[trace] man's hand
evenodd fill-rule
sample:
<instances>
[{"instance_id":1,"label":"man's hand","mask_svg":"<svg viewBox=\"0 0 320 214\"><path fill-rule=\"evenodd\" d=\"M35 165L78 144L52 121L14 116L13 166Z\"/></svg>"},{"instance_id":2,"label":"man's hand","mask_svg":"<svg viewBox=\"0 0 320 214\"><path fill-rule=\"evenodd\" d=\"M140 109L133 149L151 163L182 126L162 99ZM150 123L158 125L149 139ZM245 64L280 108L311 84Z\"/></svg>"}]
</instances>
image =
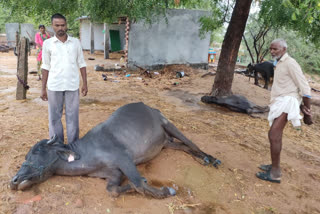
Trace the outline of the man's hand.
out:
<instances>
[{"instance_id":1,"label":"man's hand","mask_svg":"<svg viewBox=\"0 0 320 214\"><path fill-rule=\"evenodd\" d=\"M304 105L301 105L300 108L303 114L306 115L311 116L311 109L310 109Z\"/></svg>"},{"instance_id":2,"label":"man's hand","mask_svg":"<svg viewBox=\"0 0 320 214\"><path fill-rule=\"evenodd\" d=\"M43 101L47 101L48 99L47 93L46 89L42 89L41 91L41 95L40 96Z\"/></svg>"},{"instance_id":3,"label":"man's hand","mask_svg":"<svg viewBox=\"0 0 320 214\"><path fill-rule=\"evenodd\" d=\"M313 124L312 117L308 115L304 115L303 122L304 120L304 123L308 125L312 125Z\"/></svg>"},{"instance_id":4,"label":"man's hand","mask_svg":"<svg viewBox=\"0 0 320 214\"><path fill-rule=\"evenodd\" d=\"M300 108L303 114L304 115L303 120L305 124L309 125L313 124L312 118L311 109L304 105L301 105Z\"/></svg>"},{"instance_id":5,"label":"man's hand","mask_svg":"<svg viewBox=\"0 0 320 214\"><path fill-rule=\"evenodd\" d=\"M88 91L88 89L86 85L83 85L81 91L83 96L86 96Z\"/></svg>"}]
</instances>

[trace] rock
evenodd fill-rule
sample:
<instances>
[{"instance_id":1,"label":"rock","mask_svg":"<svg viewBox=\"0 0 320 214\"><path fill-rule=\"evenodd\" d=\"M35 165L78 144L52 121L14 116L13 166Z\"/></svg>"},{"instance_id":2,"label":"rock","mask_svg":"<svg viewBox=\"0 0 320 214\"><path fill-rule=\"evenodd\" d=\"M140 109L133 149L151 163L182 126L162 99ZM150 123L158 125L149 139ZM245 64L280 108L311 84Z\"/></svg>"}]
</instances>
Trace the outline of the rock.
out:
<instances>
[{"instance_id":1,"label":"rock","mask_svg":"<svg viewBox=\"0 0 320 214\"><path fill-rule=\"evenodd\" d=\"M21 205L19 205L15 211L14 214L32 214L33 211L32 210L31 206L23 204Z\"/></svg>"},{"instance_id":2,"label":"rock","mask_svg":"<svg viewBox=\"0 0 320 214\"><path fill-rule=\"evenodd\" d=\"M75 207L78 208L83 208L84 207L84 203L82 199L77 199L75 202Z\"/></svg>"}]
</instances>

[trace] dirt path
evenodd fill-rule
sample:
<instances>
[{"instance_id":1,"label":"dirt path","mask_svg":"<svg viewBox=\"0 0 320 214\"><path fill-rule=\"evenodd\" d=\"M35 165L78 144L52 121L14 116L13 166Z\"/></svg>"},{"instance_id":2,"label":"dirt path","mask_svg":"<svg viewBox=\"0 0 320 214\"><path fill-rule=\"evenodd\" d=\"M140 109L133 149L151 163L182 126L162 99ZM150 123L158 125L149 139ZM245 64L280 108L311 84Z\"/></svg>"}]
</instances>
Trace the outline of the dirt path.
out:
<instances>
[{"instance_id":1,"label":"dirt path","mask_svg":"<svg viewBox=\"0 0 320 214\"><path fill-rule=\"evenodd\" d=\"M160 110L169 119L189 138L203 150L222 160L222 165L217 169L200 165L188 155L182 152L164 149L153 161L138 167L141 174L148 179L148 182L156 186L168 185L177 189L177 196L158 200L135 193L123 195L116 199L110 198L105 190L106 181L99 178L54 176L44 183L37 185L26 191L13 191L8 188L9 181L21 165L28 150L39 140L48 137L47 103L40 100L39 96L41 84L34 75L29 75L30 90L25 101L15 101L15 89L17 82L15 74L16 57L11 53L0 53L0 213L92 213L141 214L190 213L209 214L214 213L247 214L292 213L301 214L320 213L320 146L319 139L320 111L318 106L313 106L315 124L309 127L303 125L300 132L287 125L284 134L282 158L283 176L281 185L261 181L256 178L257 166L262 163L269 163L269 144L267 140L268 124L265 115L255 119L244 114L231 112L220 107L200 103L200 97L210 91L214 78L210 76L200 78L206 71L177 66L165 69L150 79L133 72L129 78L122 73L106 73L109 80L103 81L101 73L93 70L94 64L117 63L118 56L112 55L114 59L105 61L100 54L94 56L95 60L88 60L88 79L89 91L88 96L80 98L80 122L81 136L97 124L107 119L111 113L124 104L141 101ZM270 92L255 86L246 77L236 74L233 85L233 92L245 96L252 101L260 105L267 105L270 97ZM181 79L175 79L175 70L183 69L189 75ZM36 70L35 58L32 54L29 61L29 70ZM313 85L318 88L319 79L313 79ZM86 58L93 57L86 54Z\"/></svg>"}]
</instances>

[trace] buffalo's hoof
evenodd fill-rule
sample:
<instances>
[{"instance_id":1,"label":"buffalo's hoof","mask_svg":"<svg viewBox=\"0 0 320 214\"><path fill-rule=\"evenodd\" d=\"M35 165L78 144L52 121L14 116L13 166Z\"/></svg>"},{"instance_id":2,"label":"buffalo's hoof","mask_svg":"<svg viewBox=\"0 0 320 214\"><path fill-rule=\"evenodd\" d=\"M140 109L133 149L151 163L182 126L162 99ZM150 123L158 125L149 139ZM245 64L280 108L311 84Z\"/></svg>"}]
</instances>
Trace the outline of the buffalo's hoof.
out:
<instances>
[{"instance_id":1,"label":"buffalo's hoof","mask_svg":"<svg viewBox=\"0 0 320 214\"><path fill-rule=\"evenodd\" d=\"M174 188L168 187L162 187L160 188L162 191L165 190L165 195L168 196L175 196L176 194L176 190Z\"/></svg>"},{"instance_id":2,"label":"buffalo's hoof","mask_svg":"<svg viewBox=\"0 0 320 214\"><path fill-rule=\"evenodd\" d=\"M212 165L216 168L218 168L218 165L221 165L221 161L217 159L213 162L213 164Z\"/></svg>"},{"instance_id":3,"label":"buffalo's hoof","mask_svg":"<svg viewBox=\"0 0 320 214\"><path fill-rule=\"evenodd\" d=\"M147 184L147 179L144 177L141 178L143 182Z\"/></svg>"},{"instance_id":4,"label":"buffalo's hoof","mask_svg":"<svg viewBox=\"0 0 320 214\"><path fill-rule=\"evenodd\" d=\"M170 187L167 187L169 191L171 196L175 196L176 194L176 190Z\"/></svg>"},{"instance_id":5,"label":"buffalo's hoof","mask_svg":"<svg viewBox=\"0 0 320 214\"><path fill-rule=\"evenodd\" d=\"M208 166L206 165L211 165L211 163L214 167L218 168L216 167L221 164L221 161L212 157L213 156L208 155L204 157L203 160L204 161L203 165Z\"/></svg>"},{"instance_id":6,"label":"buffalo's hoof","mask_svg":"<svg viewBox=\"0 0 320 214\"><path fill-rule=\"evenodd\" d=\"M206 165L210 164L210 160L208 156L205 156L203 159L204 163L202 164Z\"/></svg>"}]
</instances>

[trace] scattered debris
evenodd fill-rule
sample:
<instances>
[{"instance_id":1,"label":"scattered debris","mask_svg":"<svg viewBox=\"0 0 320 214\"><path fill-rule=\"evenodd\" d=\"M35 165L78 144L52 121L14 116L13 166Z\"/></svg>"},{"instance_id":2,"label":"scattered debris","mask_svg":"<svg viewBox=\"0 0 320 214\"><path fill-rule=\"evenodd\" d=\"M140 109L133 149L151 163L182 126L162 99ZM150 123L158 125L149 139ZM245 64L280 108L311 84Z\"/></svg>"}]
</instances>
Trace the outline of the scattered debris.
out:
<instances>
[{"instance_id":1,"label":"scattered debris","mask_svg":"<svg viewBox=\"0 0 320 214\"><path fill-rule=\"evenodd\" d=\"M94 68L95 71L122 71L122 68L119 66L118 65L115 69L115 67L105 68L104 67L99 65L95 65Z\"/></svg>"},{"instance_id":2,"label":"scattered debris","mask_svg":"<svg viewBox=\"0 0 320 214\"><path fill-rule=\"evenodd\" d=\"M10 50L9 46L5 45L0 45L0 52L9 52L9 48Z\"/></svg>"},{"instance_id":3,"label":"scattered debris","mask_svg":"<svg viewBox=\"0 0 320 214\"><path fill-rule=\"evenodd\" d=\"M152 78L152 75L150 71L146 69L135 64L133 65L140 69L143 71L139 74L142 75L143 75L147 77Z\"/></svg>"},{"instance_id":4,"label":"scattered debris","mask_svg":"<svg viewBox=\"0 0 320 214\"><path fill-rule=\"evenodd\" d=\"M204 74L200 77L203 78L207 76L215 76L216 74L216 72L209 72Z\"/></svg>"},{"instance_id":5,"label":"scattered debris","mask_svg":"<svg viewBox=\"0 0 320 214\"><path fill-rule=\"evenodd\" d=\"M25 204L31 203L37 201L39 201L43 198L39 195L37 195L29 199L23 201L24 205Z\"/></svg>"},{"instance_id":6,"label":"scattered debris","mask_svg":"<svg viewBox=\"0 0 320 214\"><path fill-rule=\"evenodd\" d=\"M181 78L185 76L185 75L184 71L177 71L176 73L176 77L179 78Z\"/></svg>"},{"instance_id":7,"label":"scattered debris","mask_svg":"<svg viewBox=\"0 0 320 214\"><path fill-rule=\"evenodd\" d=\"M233 72L240 74L246 75L250 73L246 70L248 69L237 69Z\"/></svg>"},{"instance_id":8,"label":"scattered debris","mask_svg":"<svg viewBox=\"0 0 320 214\"><path fill-rule=\"evenodd\" d=\"M120 65L116 63L115 65L115 69L121 69L121 66Z\"/></svg>"},{"instance_id":9,"label":"scattered debris","mask_svg":"<svg viewBox=\"0 0 320 214\"><path fill-rule=\"evenodd\" d=\"M120 59L120 64L123 64L125 61L125 56L121 56Z\"/></svg>"},{"instance_id":10,"label":"scattered debris","mask_svg":"<svg viewBox=\"0 0 320 214\"><path fill-rule=\"evenodd\" d=\"M155 75L159 75L159 72L154 72Z\"/></svg>"},{"instance_id":11,"label":"scattered debris","mask_svg":"<svg viewBox=\"0 0 320 214\"><path fill-rule=\"evenodd\" d=\"M219 65L215 64L208 64L209 67L217 67Z\"/></svg>"},{"instance_id":12,"label":"scattered debris","mask_svg":"<svg viewBox=\"0 0 320 214\"><path fill-rule=\"evenodd\" d=\"M149 70L145 70L142 74L146 76L147 77L152 78L152 75Z\"/></svg>"},{"instance_id":13,"label":"scattered debris","mask_svg":"<svg viewBox=\"0 0 320 214\"><path fill-rule=\"evenodd\" d=\"M173 83L173 85L178 85L179 83L180 82L177 82Z\"/></svg>"},{"instance_id":14,"label":"scattered debris","mask_svg":"<svg viewBox=\"0 0 320 214\"><path fill-rule=\"evenodd\" d=\"M174 202L170 202L172 203L167 204L168 208L170 214L175 214L173 213L177 210L187 210L191 208L194 208L201 205L200 203L194 204L190 204L184 203L181 199L177 198L179 199Z\"/></svg>"},{"instance_id":15,"label":"scattered debris","mask_svg":"<svg viewBox=\"0 0 320 214\"><path fill-rule=\"evenodd\" d=\"M95 60L95 58L93 58L89 57L88 60Z\"/></svg>"},{"instance_id":16,"label":"scattered debris","mask_svg":"<svg viewBox=\"0 0 320 214\"><path fill-rule=\"evenodd\" d=\"M132 75L130 74L126 74L126 77L130 77Z\"/></svg>"},{"instance_id":17,"label":"scattered debris","mask_svg":"<svg viewBox=\"0 0 320 214\"><path fill-rule=\"evenodd\" d=\"M106 81L107 79L107 75L103 74L102 73L103 80Z\"/></svg>"},{"instance_id":18,"label":"scattered debris","mask_svg":"<svg viewBox=\"0 0 320 214\"><path fill-rule=\"evenodd\" d=\"M95 65L94 68L95 71L104 71L104 67L98 66L100 65Z\"/></svg>"}]
</instances>

